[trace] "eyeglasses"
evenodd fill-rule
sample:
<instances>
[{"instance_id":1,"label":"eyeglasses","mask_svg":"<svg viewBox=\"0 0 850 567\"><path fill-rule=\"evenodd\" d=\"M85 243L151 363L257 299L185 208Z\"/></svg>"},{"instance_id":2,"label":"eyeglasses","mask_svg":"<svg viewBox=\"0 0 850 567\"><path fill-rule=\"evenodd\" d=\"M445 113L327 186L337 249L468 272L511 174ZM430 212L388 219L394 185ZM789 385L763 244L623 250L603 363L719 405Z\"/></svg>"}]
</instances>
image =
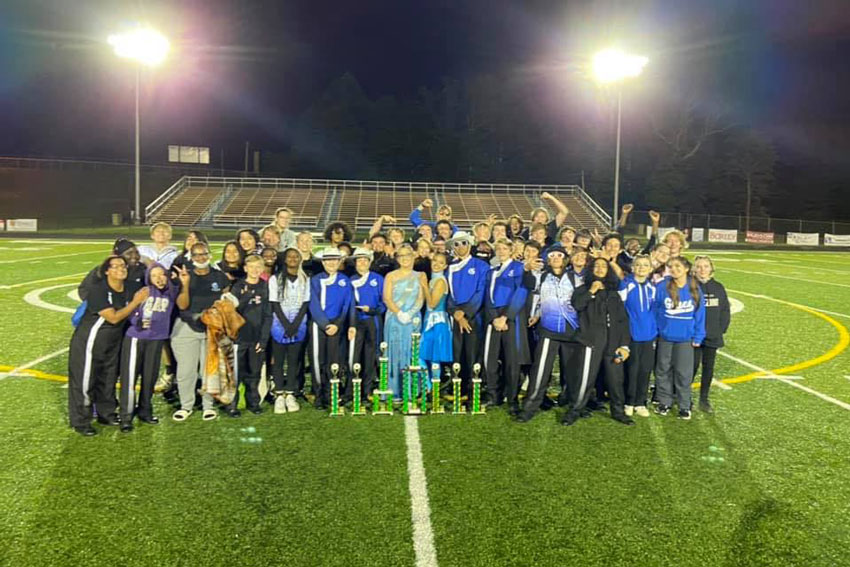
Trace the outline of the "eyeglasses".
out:
<instances>
[{"instance_id":1,"label":"eyeglasses","mask_svg":"<svg viewBox=\"0 0 850 567\"><path fill-rule=\"evenodd\" d=\"M457 248L470 245L469 242L465 241L457 241L452 243L452 248Z\"/></svg>"}]
</instances>

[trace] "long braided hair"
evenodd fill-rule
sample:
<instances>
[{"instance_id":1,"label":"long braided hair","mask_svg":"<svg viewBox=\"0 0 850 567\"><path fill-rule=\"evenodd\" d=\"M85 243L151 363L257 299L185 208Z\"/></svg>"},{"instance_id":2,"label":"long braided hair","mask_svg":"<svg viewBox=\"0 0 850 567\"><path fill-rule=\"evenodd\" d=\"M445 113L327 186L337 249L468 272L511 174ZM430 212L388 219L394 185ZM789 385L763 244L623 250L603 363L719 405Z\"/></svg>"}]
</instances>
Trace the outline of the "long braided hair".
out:
<instances>
[{"instance_id":1,"label":"long braided hair","mask_svg":"<svg viewBox=\"0 0 850 567\"><path fill-rule=\"evenodd\" d=\"M691 298L692 298L695 306L699 305L700 292L696 278L690 275L687 275L687 284ZM667 282L666 287L667 292L673 303L674 308L678 307L679 299L679 288L674 279L670 277ZM671 267L674 262L680 263L684 268L687 274L691 274L690 273L692 267L690 262L684 257L679 256L670 259L666 266Z\"/></svg>"}]
</instances>

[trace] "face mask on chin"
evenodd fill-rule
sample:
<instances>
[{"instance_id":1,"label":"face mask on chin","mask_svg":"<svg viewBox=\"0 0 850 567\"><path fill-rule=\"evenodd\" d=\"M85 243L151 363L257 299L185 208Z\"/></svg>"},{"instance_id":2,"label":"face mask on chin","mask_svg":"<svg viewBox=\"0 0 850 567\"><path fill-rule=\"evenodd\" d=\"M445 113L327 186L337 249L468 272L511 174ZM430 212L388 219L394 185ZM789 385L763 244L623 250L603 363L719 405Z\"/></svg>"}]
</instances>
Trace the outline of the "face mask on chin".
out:
<instances>
[{"instance_id":1,"label":"face mask on chin","mask_svg":"<svg viewBox=\"0 0 850 567\"><path fill-rule=\"evenodd\" d=\"M196 262L194 263L194 267L200 269L205 269L209 268L211 262L207 261L202 263Z\"/></svg>"}]
</instances>

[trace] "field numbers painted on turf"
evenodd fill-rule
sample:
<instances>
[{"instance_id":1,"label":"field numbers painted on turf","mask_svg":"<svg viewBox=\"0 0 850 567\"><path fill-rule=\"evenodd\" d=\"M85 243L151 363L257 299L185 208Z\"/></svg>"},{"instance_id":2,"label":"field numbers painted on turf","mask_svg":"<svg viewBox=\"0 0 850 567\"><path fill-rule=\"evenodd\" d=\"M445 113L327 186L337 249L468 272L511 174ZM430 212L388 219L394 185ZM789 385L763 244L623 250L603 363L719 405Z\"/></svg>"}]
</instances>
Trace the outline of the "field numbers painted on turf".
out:
<instances>
[{"instance_id":1,"label":"field numbers painted on turf","mask_svg":"<svg viewBox=\"0 0 850 567\"><path fill-rule=\"evenodd\" d=\"M744 308L744 304L740 300L730 297L728 298L730 305L730 313L735 314L741 312Z\"/></svg>"}]
</instances>

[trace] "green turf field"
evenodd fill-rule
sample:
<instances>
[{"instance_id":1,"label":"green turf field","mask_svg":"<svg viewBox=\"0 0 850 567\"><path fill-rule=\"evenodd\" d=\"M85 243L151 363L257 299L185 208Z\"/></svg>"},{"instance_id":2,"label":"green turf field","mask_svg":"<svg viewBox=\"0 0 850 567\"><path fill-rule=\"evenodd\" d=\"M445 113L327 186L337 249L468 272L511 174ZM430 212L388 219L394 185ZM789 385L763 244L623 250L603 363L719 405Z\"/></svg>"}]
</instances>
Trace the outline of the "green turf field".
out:
<instances>
[{"instance_id":1,"label":"green turf field","mask_svg":"<svg viewBox=\"0 0 850 567\"><path fill-rule=\"evenodd\" d=\"M100 427L95 438L83 438L67 427L66 354L74 299L68 296L84 273L105 256L109 242L0 240L0 453L0 565L456 565L637 565L827 566L850 565L850 341L850 253L724 251L714 256L719 278L744 309L734 315L725 352L733 358L718 356L717 376L730 384L714 389L715 417L697 413L690 422L654 415L627 429L600 413L568 429L558 425L559 411L545 412L526 425L512 423L503 409L482 416L373 417L332 419L313 409L285 415L253 415L204 423L196 413L184 425L171 422L167 405L157 396L159 427L140 424L131 435ZM795 378L754 378L760 368Z\"/></svg>"}]
</instances>

